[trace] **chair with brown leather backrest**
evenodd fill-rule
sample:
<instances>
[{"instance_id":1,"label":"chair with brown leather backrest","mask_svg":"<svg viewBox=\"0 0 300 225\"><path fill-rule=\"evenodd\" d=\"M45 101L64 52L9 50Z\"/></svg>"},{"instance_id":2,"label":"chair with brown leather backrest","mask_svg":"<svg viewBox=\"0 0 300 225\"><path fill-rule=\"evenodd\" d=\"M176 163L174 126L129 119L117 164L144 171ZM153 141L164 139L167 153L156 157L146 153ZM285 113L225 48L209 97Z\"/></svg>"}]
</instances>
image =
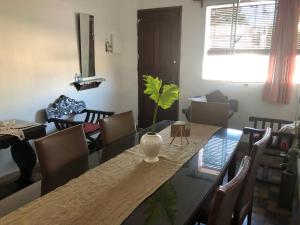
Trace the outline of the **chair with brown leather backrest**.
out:
<instances>
[{"instance_id":1,"label":"chair with brown leather backrest","mask_svg":"<svg viewBox=\"0 0 300 225\"><path fill-rule=\"evenodd\" d=\"M253 202L253 195L255 187L256 177L257 171L259 167L262 157L265 152L266 147L270 139L271 135L271 128L266 128L266 130L262 138L254 144L250 153L250 156L252 160L249 175L245 182L243 186L243 190L238 200L234 215L234 225L242 225L245 218L247 215L247 224L250 225L251 223L252 210Z\"/></svg>"},{"instance_id":2,"label":"chair with brown leather backrest","mask_svg":"<svg viewBox=\"0 0 300 225\"><path fill-rule=\"evenodd\" d=\"M232 217L236 203L242 189L242 187L249 173L250 167L250 162L251 158L249 156L245 156L243 160L239 170L235 177L229 182L223 186L221 186L217 189L213 205L210 211L208 219L208 225L231 225L232 221Z\"/></svg>"},{"instance_id":3,"label":"chair with brown leather backrest","mask_svg":"<svg viewBox=\"0 0 300 225\"><path fill-rule=\"evenodd\" d=\"M226 128L227 126L228 128L228 121L229 103L225 103L205 102L197 102L193 101L191 104L191 122L195 123L199 123L218 126Z\"/></svg>"},{"instance_id":4,"label":"chair with brown leather backrest","mask_svg":"<svg viewBox=\"0 0 300 225\"><path fill-rule=\"evenodd\" d=\"M129 135L135 132L136 131L133 114L132 111L127 111L129 112L125 112L108 117L101 120L100 121L100 125L102 133L102 143L103 145L107 145L121 138Z\"/></svg>"},{"instance_id":5,"label":"chair with brown leather backrest","mask_svg":"<svg viewBox=\"0 0 300 225\"><path fill-rule=\"evenodd\" d=\"M248 177L243 186L243 190L240 195L238 199L237 204L234 211L234 215L233 224L236 225L242 225L246 215L248 220L248 225L251 224L251 220L253 201L253 196L255 185L256 175L260 162L265 151L266 146L271 136L271 128L267 128L262 138L254 144L250 155L251 159L251 165ZM198 221L202 223L206 223L208 218L208 214L211 209L211 205L207 204L201 208L201 212L199 216ZM212 200L207 199L210 201Z\"/></svg>"},{"instance_id":6,"label":"chair with brown leather backrest","mask_svg":"<svg viewBox=\"0 0 300 225\"><path fill-rule=\"evenodd\" d=\"M42 177L42 184L41 191L42 195L43 195L66 183L72 179L80 175L85 172L88 168L88 153L89 153L82 125L71 127L47 136L37 140L35 142L36 149L40 165Z\"/></svg>"}]
</instances>

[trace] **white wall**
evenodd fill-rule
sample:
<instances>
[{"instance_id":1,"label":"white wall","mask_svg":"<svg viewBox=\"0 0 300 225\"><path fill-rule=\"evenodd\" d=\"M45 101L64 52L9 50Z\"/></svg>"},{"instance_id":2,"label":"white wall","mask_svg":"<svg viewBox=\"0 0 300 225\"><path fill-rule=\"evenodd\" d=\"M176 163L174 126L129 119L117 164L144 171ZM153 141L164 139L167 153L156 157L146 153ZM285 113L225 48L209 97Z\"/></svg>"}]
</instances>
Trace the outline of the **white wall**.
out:
<instances>
[{"instance_id":1,"label":"white wall","mask_svg":"<svg viewBox=\"0 0 300 225\"><path fill-rule=\"evenodd\" d=\"M121 61L129 65L125 74L131 73L134 56L128 61L121 59L121 55L112 55L105 52L104 43L111 33L120 33L120 9L119 0L1 0L0 13L0 92L1 101L0 108L0 120L15 118L31 121L45 122L42 111L45 108L61 94L80 100L84 100L89 108L117 111L132 107L121 100L121 92L126 92L127 88L123 85L125 78L120 79L120 67ZM75 22L75 16L77 12L87 13L95 16L95 42L96 74L107 79L99 88L78 92L70 84L74 79L74 75L79 72L79 63ZM0 151L0 176L16 170L16 166L12 160L8 149ZM131 38L130 34L125 38ZM136 5L134 11L130 15L136 11Z\"/></svg>"},{"instance_id":2,"label":"white wall","mask_svg":"<svg viewBox=\"0 0 300 225\"><path fill-rule=\"evenodd\" d=\"M121 46L120 63L120 75L118 78L120 82L120 101L119 106L121 111L133 110L136 119L137 118L138 112L138 95L137 64L138 66L137 57L137 18L137 0L119 0L120 8L120 36L122 47Z\"/></svg>"},{"instance_id":3,"label":"white wall","mask_svg":"<svg viewBox=\"0 0 300 225\"><path fill-rule=\"evenodd\" d=\"M205 9L200 7L200 3L189 0L25 0L0 0L1 5L0 10L0 85L1 109L0 120L15 118L32 121L45 122L41 112L51 102L61 94L86 101L88 107L91 108L117 111L133 110L137 118L138 98L137 65L137 32L136 23L137 9L164 7L183 5L181 56L181 75L180 79L181 93L180 110L188 105L188 97L207 93L214 90L219 89L231 98L239 99L239 110L230 122L232 127L241 128L246 125L249 115L264 116L278 118L293 119L296 109L296 102L295 97L289 106L281 106L267 103L261 100L263 84L250 84L246 87L244 84L201 80L204 41ZM95 33L96 73L107 79L99 88L78 92L68 84L74 80L74 74L79 71L79 64L75 23L75 12L89 13L95 15ZM104 43L111 33L119 34L121 41L121 55L107 54L104 49ZM15 171L16 167L11 158L9 150L0 150L0 176ZM219 2L224 0L214 0Z\"/></svg>"},{"instance_id":4,"label":"white wall","mask_svg":"<svg viewBox=\"0 0 300 225\"><path fill-rule=\"evenodd\" d=\"M296 112L296 91L294 91L293 99L289 105L278 105L268 103L262 100L263 83L251 83L247 85L242 83L235 83L219 81L210 81L202 79L202 64L204 49L205 19L205 7L201 8L200 3L190 0L139 0L138 8L142 9L163 7L176 6L183 6L182 17L182 31L181 54L180 88L181 92L180 110L188 106L189 102L187 98L192 96L205 94L217 89L221 90L226 95L239 101L239 110L230 121L230 126L236 128L242 128L248 124L248 118L250 115L274 118L288 119L293 120ZM204 1L205 3L214 4L224 2L227 0L215 0L216 1ZM181 119L183 119L183 115L180 113Z\"/></svg>"}]
</instances>

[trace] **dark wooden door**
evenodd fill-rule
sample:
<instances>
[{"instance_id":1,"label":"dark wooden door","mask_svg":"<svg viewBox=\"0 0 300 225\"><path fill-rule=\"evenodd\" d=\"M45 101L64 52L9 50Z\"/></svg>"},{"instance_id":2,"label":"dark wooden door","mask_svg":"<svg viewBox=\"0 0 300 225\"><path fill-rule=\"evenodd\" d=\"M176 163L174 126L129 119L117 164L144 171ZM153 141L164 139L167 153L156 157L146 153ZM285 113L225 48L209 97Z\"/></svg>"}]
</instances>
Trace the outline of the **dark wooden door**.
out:
<instances>
[{"instance_id":1,"label":"dark wooden door","mask_svg":"<svg viewBox=\"0 0 300 225\"><path fill-rule=\"evenodd\" d=\"M154 103L143 93L145 88L142 75L151 75L159 77L165 83L173 83L179 85L180 61L181 26L181 17L182 7L172 7L170 8L164 8L141 10L138 11L138 53L139 57L138 64L138 68L139 114L138 118L140 127L146 127L151 125L154 111ZM166 120L178 120L178 102L176 102L170 109L166 110L159 109L157 121Z\"/></svg>"}]
</instances>

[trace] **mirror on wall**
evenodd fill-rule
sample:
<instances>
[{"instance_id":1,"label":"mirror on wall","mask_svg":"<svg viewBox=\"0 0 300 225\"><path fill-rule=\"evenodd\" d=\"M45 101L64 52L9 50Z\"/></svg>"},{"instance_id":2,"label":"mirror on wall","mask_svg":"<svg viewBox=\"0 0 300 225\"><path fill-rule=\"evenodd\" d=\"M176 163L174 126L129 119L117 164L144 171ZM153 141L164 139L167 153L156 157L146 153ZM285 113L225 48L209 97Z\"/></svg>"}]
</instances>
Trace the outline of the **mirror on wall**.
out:
<instances>
[{"instance_id":1,"label":"mirror on wall","mask_svg":"<svg viewBox=\"0 0 300 225\"><path fill-rule=\"evenodd\" d=\"M79 49L80 66L81 78L95 77L95 57L94 36L94 17L95 16L82 13L78 13L77 16L78 31Z\"/></svg>"}]
</instances>

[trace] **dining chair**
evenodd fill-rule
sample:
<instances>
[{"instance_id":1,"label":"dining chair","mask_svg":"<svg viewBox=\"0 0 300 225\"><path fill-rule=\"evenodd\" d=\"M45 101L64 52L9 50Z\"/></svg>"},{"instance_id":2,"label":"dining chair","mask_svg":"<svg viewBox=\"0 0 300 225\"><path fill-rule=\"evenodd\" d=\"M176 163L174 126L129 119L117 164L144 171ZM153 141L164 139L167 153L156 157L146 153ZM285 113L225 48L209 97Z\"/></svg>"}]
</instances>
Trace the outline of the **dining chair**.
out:
<instances>
[{"instance_id":1,"label":"dining chair","mask_svg":"<svg viewBox=\"0 0 300 225\"><path fill-rule=\"evenodd\" d=\"M231 225L232 221L232 217L236 203L242 189L242 187L249 173L250 169L250 165L251 157L245 156L243 159L239 170L235 177L229 182L223 186L220 186L217 190L215 195L214 202L210 211L207 225Z\"/></svg>"},{"instance_id":2,"label":"dining chair","mask_svg":"<svg viewBox=\"0 0 300 225\"><path fill-rule=\"evenodd\" d=\"M230 119L238 110L238 100L234 99L230 99L229 97L224 95L220 90L216 90L212 92L211 93L200 96L196 96L193 98L191 99L196 99L196 101L203 101L203 99L206 99L207 102L224 103L229 103L230 107L229 106L228 119ZM183 113L188 121L190 121L191 109L190 105L188 108L182 110Z\"/></svg>"},{"instance_id":3,"label":"dining chair","mask_svg":"<svg viewBox=\"0 0 300 225\"><path fill-rule=\"evenodd\" d=\"M250 155L251 159L251 165L249 175L242 189L243 189L241 196L239 196L237 204L235 208L234 213L233 224L235 225L239 224L239 225L243 224L245 217L247 216L248 225L252 224L251 223L251 219L253 202L253 196L257 171L263 154L264 154L266 146L271 136L271 128L267 128L262 138L254 144ZM210 212L212 207L211 204L212 200L215 196L208 198L205 204L201 208L200 213L198 219L199 222L207 224L209 212Z\"/></svg>"},{"instance_id":4,"label":"dining chair","mask_svg":"<svg viewBox=\"0 0 300 225\"><path fill-rule=\"evenodd\" d=\"M226 128L228 127L228 114L230 106L229 103L206 102L199 102L193 101L191 104L191 122L211 125L218 126Z\"/></svg>"},{"instance_id":5,"label":"dining chair","mask_svg":"<svg viewBox=\"0 0 300 225\"><path fill-rule=\"evenodd\" d=\"M121 138L129 135L135 132L136 132L135 122L134 121L133 112L131 111L127 111L129 112L125 112L108 117L104 118L100 120L100 124L102 136L102 143L104 146L109 144Z\"/></svg>"},{"instance_id":6,"label":"dining chair","mask_svg":"<svg viewBox=\"0 0 300 225\"><path fill-rule=\"evenodd\" d=\"M42 177L41 194L43 195L66 183L72 179L79 176L85 172L88 168L88 148L85 137L84 131L82 125L77 125L49 135L40 139L36 140L35 143L37 154L39 160Z\"/></svg>"},{"instance_id":7,"label":"dining chair","mask_svg":"<svg viewBox=\"0 0 300 225\"><path fill-rule=\"evenodd\" d=\"M261 162L266 149L266 147L271 137L272 130L268 126L268 129L267 127L263 136L259 141L255 142L250 153L250 156L252 160L250 170L249 176L247 178L243 186L243 190L238 200L234 213L233 225L242 225L247 215L247 225L251 225L252 212L253 204L253 196L255 188L256 178L257 172Z\"/></svg>"}]
</instances>

